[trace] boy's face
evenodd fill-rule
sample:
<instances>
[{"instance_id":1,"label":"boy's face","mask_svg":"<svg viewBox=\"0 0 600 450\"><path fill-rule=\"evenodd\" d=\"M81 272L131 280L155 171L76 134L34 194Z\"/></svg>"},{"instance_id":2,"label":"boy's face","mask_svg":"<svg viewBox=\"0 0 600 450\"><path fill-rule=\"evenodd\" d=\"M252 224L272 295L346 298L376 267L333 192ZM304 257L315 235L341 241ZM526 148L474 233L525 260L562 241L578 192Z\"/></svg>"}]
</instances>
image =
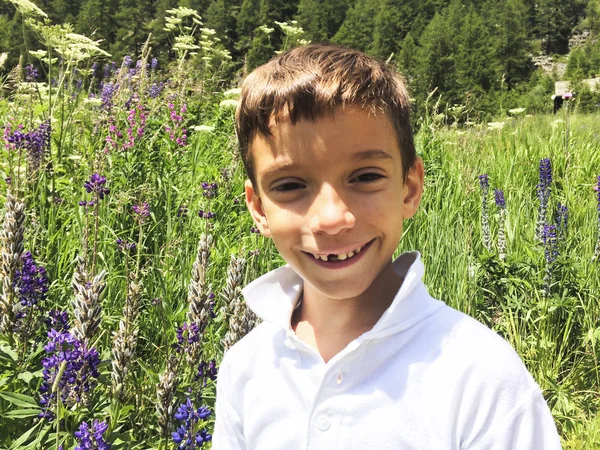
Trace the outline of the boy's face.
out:
<instances>
[{"instance_id":1,"label":"boy's face","mask_svg":"<svg viewBox=\"0 0 600 450\"><path fill-rule=\"evenodd\" d=\"M247 204L257 226L263 235L271 237L283 258L304 280L325 297L338 299L358 297L370 287L389 264L401 237L403 220L414 215L420 202L423 188L423 167L420 158L403 182L401 154L393 126L386 114L373 115L357 107L336 109L333 116L327 115L313 121L302 121L294 125L286 120L279 124L271 123L272 136L256 135L249 148L254 162L257 185L246 182L245 190Z\"/></svg>"}]
</instances>

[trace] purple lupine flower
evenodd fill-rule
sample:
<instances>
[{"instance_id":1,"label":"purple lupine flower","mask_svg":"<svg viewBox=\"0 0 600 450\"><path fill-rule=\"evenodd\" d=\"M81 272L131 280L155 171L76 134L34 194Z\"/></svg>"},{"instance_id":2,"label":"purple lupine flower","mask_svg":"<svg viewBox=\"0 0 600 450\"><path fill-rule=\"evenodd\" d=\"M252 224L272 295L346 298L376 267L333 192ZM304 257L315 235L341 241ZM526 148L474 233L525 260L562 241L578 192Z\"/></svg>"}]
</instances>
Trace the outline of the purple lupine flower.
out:
<instances>
[{"instance_id":1,"label":"purple lupine flower","mask_svg":"<svg viewBox=\"0 0 600 450\"><path fill-rule=\"evenodd\" d=\"M183 352L190 345L195 343L199 341L200 337L200 332L199 328L197 324L189 324L185 321L176 331L177 339L178 343L173 347L179 352Z\"/></svg>"},{"instance_id":2,"label":"purple lupine flower","mask_svg":"<svg viewBox=\"0 0 600 450\"><path fill-rule=\"evenodd\" d=\"M106 177L102 176L98 173L94 173L89 180L84 183L85 190L89 193L93 193L97 195L100 200L104 199L104 197L110 193L109 189L104 187L106 183Z\"/></svg>"},{"instance_id":3,"label":"purple lupine flower","mask_svg":"<svg viewBox=\"0 0 600 450\"><path fill-rule=\"evenodd\" d=\"M14 288L19 300L18 310L15 315L17 320L14 329L27 333L31 330L23 329L28 325L22 322L26 317L31 317L38 309L38 305L45 300L49 282L46 276L46 271L44 267L36 264L30 252L28 251L21 256L22 264L20 270L15 270L15 275Z\"/></svg>"},{"instance_id":4,"label":"purple lupine flower","mask_svg":"<svg viewBox=\"0 0 600 450\"><path fill-rule=\"evenodd\" d=\"M177 217L184 218L186 218L188 215L189 209L188 211L187 205L183 204L178 208L177 215Z\"/></svg>"},{"instance_id":5,"label":"purple lupine flower","mask_svg":"<svg viewBox=\"0 0 600 450\"><path fill-rule=\"evenodd\" d=\"M70 328L69 321L68 313L66 311L62 311L55 309L48 312L48 316L43 320L48 330L54 329L55 331L63 333L64 332L68 332Z\"/></svg>"},{"instance_id":6,"label":"purple lupine flower","mask_svg":"<svg viewBox=\"0 0 600 450\"><path fill-rule=\"evenodd\" d=\"M486 249L491 249L491 242L489 221L488 206L489 180L488 174L479 175L479 180L482 199L481 221L482 227L483 240L483 244Z\"/></svg>"},{"instance_id":7,"label":"purple lupine flower","mask_svg":"<svg viewBox=\"0 0 600 450\"><path fill-rule=\"evenodd\" d=\"M536 230L536 235L538 239L543 240L544 227L548 221L548 206L550 197L552 180L552 168L550 158L545 158L540 160L539 169L539 183L537 187L537 193L539 201L538 216L538 220Z\"/></svg>"},{"instance_id":8,"label":"purple lupine flower","mask_svg":"<svg viewBox=\"0 0 600 450\"><path fill-rule=\"evenodd\" d=\"M129 242L120 238L116 239L116 243L120 251L125 252L123 253L131 252L135 251L137 246L135 242Z\"/></svg>"},{"instance_id":9,"label":"purple lupine flower","mask_svg":"<svg viewBox=\"0 0 600 450\"><path fill-rule=\"evenodd\" d=\"M158 67L158 62L157 58L153 58L152 57L150 66L152 71L155 71Z\"/></svg>"},{"instance_id":10,"label":"purple lupine flower","mask_svg":"<svg viewBox=\"0 0 600 450\"><path fill-rule=\"evenodd\" d=\"M503 190L495 189L494 190L495 203L498 208L504 209L506 208L506 204Z\"/></svg>"},{"instance_id":11,"label":"purple lupine flower","mask_svg":"<svg viewBox=\"0 0 600 450\"><path fill-rule=\"evenodd\" d=\"M39 75L37 69L32 65L30 64L25 67L26 75L25 73L25 78L27 82L33 82L37 81Z\"/></svg>"},{"instance_id":12,"label":"purple lupine flower","mask_svg":"<svg viewBox=\"0 0 600 450\"><path fill-rule=\"evenodd\" d=\"M204 429L194 432L197 423L206 419L212 414L211 410L204 406L196 409L191 400L188 397L185 402L180 405L174 416L181 424L172 434L173 441L178 445L178 450L185 450L201 447L205 442L209 442L213 437Z\"/></svg>"},{"instance_id":13,"label":"purple lupine flower","mask_svg":"<svg viewBox=\"0 0 600 450\"><path fill-rule=\"evenodd\" d=\"M150 216L150 208L147 202L140 203L142 204L132 206L132 210L134 211L136 220L142 223Z\"/></svg>"},{"instance_id":14,"label":"purple lupine flower","mask_svg":"<svg viewBox=\"0 0 600 450\"><path fill-rule=\"evenodd\" d=\"M259 229L254 227L253 225L250 229L250 232L254 234L261 234L260 230Z\"/></svg>"},{"instance_id":15,"label":"purple lupine flower","mask_svg":"<svg viewBox=\"0 0 600 450\"><path fill-rule=\"evenodd\" d=\"M95 62L94 62L91 67L91 75L94 79L95 78L97 74L98 64Z\"/></svg>"},{"instance_id":16,"label":"purple lupine flower","mask_svg":"<svg viewBox=\"0 0 600 450\"><path fill-rule=\"evenodd\" d=\"M100 360L98 353L95 348L88 349L70 333L51 329L48 333L48 343L44 346L47 356L42 359L43 372L43 381L40 388L41 396L40 404L43 408L39 416L52 420L54 416L53 410L59 394L63 403L69 406L82 402L89 390L94 387L99 376L98 367Z\"/></svg>"},{"instance_id":17,"label":"purple lupine flower","mask_svg":"<svg viewBox=\"0 0 600 450\"><path fill-rule=\"evenodd\" d=\"M218 193L218 184L213 182L214 183L202 182L201 186L203 190L203 196L206 198L214 198Z\"/></svg>"},{"instance_id":18,"label":"purple lupine flower","mask_svg":"<svg viewBox=\"0 0 600 450\"><path fill-rule=\"evenodd\" d=\"M211 219L215 217L215 215L213 212L203 211L205 210L201 210L198 212L198 216L201 218L207 219Z\"/></svg>"},{"instance_id":19,"label":"purple lupine flower","mask_svg":"<svg viewBox=\"0 0 600 450\"><path fill-rule=\"evenodd\" d=\"M124 68L128 68L130 67L132 63L132 59L131 56L127 55L126 55L123 60L123 64L122 64Z\"/></svg>"},{"instance_id":20,"label":"purple lupine flower","mask_svg":"<svg viewBox=\"0 0 600 450\"><path fill-rule=\"evenodd\" d=\"M217 377L218 372L216 360L214 359L207 362L209 363L203 361L199 363L196 374L195 379L198 380L203 380L203 385L206 386L208 380L215 381Z\"/></svg>"},{"instance_id":21,"label":"purple lupine flower","mask_svg":"<svg viewBox=\"0 0 600 450\"><path fill-rule=\"evenodd\" d=\"M104 439L104 434L108 428L108 424L101 422L94 418L91 428L86 421L82 422L78 430L74 434L74 436L77 440L79 445L73 450L109 450L111 446Z\"/></svg>"},{"instance_id":22,"label":"purple lupine flower","mask_svg":"<svg viewBox=\"0 0 600 450\"><path fill-rule=\"evenodd\" d=\"M103 82L100 87L101 87L101 98L102 102L100 107L105 110L109 110L112 106L112 100L115 93L118 90L119 86L117 83Z\"/></svg>"},{"instance_id":23,"label":"purple lupine flower","mask_svg":"<svg viewBox=\"0 0 600 450\"><path fill-rule=\"evenodd\" d=\"M159 96L162 92L164 90L165 84L162 82L157 82L159 83L154 82L148 89L148 94L150 98L155 98Z\"/></svg>"}]
</instances>

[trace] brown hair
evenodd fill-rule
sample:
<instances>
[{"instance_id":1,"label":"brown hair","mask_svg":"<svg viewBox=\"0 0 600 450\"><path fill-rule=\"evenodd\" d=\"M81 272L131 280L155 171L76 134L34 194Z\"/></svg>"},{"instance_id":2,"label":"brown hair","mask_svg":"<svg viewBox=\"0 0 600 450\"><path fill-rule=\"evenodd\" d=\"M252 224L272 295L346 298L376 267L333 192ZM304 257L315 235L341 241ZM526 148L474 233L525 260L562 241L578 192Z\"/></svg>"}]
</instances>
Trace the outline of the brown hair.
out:
<instances>
[{"instance_id":1,"label":"brown hair","mask_svg":"<svg viewBox=\"0 0 600 450\"><path fill-rule=\"evenodd\" d=\"M248 148L257 131L268 137L272 134L268 124L273 117L276 124L282 120L280 113L287 112L292 125L302 120L314 120L328 113L332 114L337 106L359 106L375 113L382 111L388 114L396 132L402 160L404 178L417 160L409 117L409 95L402 76L386 65L359 51L335 44L308 44L290 50L275 57L252 72L242 83L241 99L236 112L236 130L243 162L248 176L255 187L256 183L253 161Z\"/></svg>"}]
</instances>

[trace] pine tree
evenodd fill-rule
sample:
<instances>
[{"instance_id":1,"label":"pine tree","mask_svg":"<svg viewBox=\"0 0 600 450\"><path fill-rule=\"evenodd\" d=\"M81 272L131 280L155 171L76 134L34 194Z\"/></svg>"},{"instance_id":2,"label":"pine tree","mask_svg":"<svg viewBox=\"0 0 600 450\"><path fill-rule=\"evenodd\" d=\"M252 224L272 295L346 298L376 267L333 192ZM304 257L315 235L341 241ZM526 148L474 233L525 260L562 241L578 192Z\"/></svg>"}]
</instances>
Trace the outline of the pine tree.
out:
<instances>
[{"instance_id":1,"label":"pine tree","mask_svg":"<svg viewBox=\"0 0 600 450\"><path fill-rule=\"evenodd\" d=\"M337 33L333 38L334 42L342 44L370 53L373 49L373 42L375 23L375 18L381 0L358 0L354 5L349 8L345 19Z\"/></svg>"},{"instance_id":2,"label":"pine tree","mask_svg":"<svg viewBox=\"0 0 600 450\"><path fill-rule=\"evenodd\" d=\"M261 25L260 20L260 0L244 0L241 5L241 7L236 19L236 29L238 40L237 38L236 49L244 55L248 50L254 37L254 31Z\"/></svg>"},{"instance_id":3,"label":"pine tree","mask_svg":"<svg viewBox=\"0 0 600 450\"><path fill-rule=\"evenodd\" d=\"M308 39L312 41L328 41L336 34L343 22L350 4L348 0L300 0L298 7L298 16L297 14L298 25L303 28Z\"/></svg>"}]
</instances>

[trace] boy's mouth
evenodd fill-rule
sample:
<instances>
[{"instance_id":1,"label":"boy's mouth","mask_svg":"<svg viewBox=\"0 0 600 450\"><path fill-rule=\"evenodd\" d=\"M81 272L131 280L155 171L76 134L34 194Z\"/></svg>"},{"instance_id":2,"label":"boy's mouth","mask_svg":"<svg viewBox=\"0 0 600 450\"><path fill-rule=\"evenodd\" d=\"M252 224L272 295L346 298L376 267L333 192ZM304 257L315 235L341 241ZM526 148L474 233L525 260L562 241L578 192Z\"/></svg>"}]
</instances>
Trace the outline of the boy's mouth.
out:
<instances>
[{"instance_id":1,"label":"boy's mouth","mask_svg":"<svg viewBox=\"0 0 600 450\"><path fill-rule=\"evenodd\" d=\"M366 244L346 252L336 254L330 253L332 254L322 254L310 253L315 259L330 262L334 262L343 261L354 258L371 243L371 241Z\"/></svg>"}]
</instances>

